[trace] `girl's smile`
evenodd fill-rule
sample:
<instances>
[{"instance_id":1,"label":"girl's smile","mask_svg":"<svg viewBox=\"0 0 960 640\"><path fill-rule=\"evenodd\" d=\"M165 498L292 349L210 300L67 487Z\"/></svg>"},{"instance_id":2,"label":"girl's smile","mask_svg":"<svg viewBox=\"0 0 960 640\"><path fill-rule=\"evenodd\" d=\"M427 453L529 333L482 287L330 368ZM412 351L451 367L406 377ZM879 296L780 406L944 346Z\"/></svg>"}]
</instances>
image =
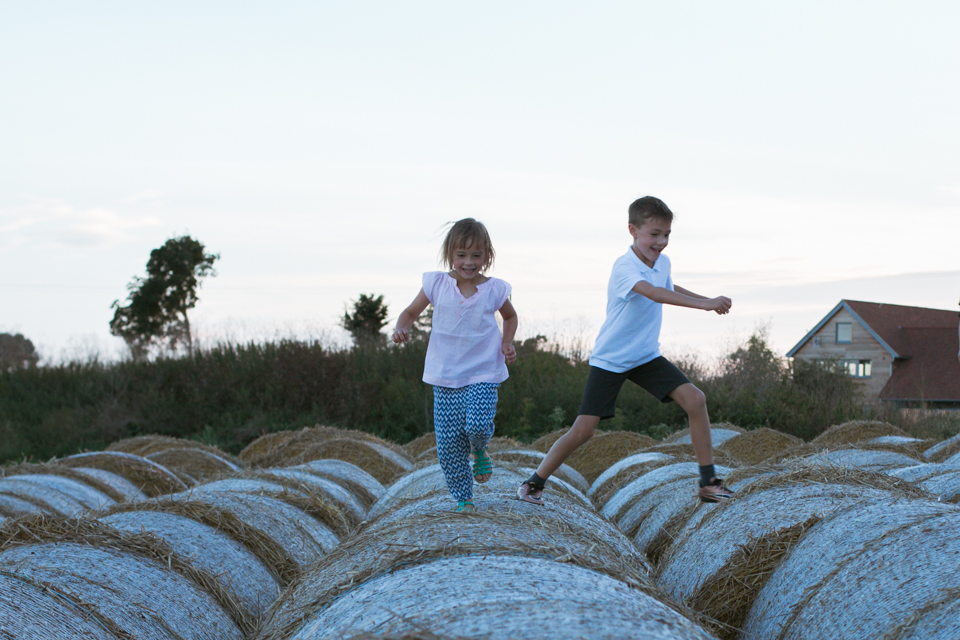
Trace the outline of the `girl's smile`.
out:
<instances>
[{"instance_id":1,"label":"girl's smile","mask_svg":"<svg viewBox=\"0 0 960 640\"><path fill-rule=\"evenodd\" d=\"M639 228L631 224L627 226L634 240L632 246L634 252L645 265L652 268L662 252L668 244L671 231L671 222L663 219L653 218L646 220Z\"/></svg>"},{"instance_id":2,"label":"girl's smile","mask_svg":"<svg viewBox=\"0 0 960 640\"><path fill-rule=\"evenodd\" d=\"M487 253L485 248L474 248L472 244L468 246L456 249L453 253L453 271L457 279L469 281L474 280L477 276L481 274L481 270L485 262Z\"/></svg>"}]
</instances>

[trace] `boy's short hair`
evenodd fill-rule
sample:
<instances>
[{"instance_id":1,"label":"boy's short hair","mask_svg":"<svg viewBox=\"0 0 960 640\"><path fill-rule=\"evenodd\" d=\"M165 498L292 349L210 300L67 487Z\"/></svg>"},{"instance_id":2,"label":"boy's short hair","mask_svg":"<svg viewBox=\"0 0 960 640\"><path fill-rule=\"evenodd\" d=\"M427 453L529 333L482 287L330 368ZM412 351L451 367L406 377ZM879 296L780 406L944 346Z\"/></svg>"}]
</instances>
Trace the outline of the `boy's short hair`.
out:
<instances>
[{"instance_id":1,"label":"boy's short hair","mask_svg":"<svg viewBox=\"0 0 960 640\"><path fill-rule=\"evenodd\" d=\"M454 254L456 250L477 245L484 247L486 254L484 262L480 267L481 273L492 267L495 259L495 252L488 232L483 223L471 218L466 218L452 223L441 248L441 259L448 268L453 268Z\"/></svg>"},{"instance_id":2,"label":"boy's short hair","mask_svg":"<svg viewBox=\"0 0 960 640\"><path fill-rule=\"evenodd\" d=\"M669 222L673 221L674 215L667 205L661 199L651 196L644 196L634 201L628 209L629 223L637 227L641 226L650 219L660 219Z\"/></svg>"}]
</instances>

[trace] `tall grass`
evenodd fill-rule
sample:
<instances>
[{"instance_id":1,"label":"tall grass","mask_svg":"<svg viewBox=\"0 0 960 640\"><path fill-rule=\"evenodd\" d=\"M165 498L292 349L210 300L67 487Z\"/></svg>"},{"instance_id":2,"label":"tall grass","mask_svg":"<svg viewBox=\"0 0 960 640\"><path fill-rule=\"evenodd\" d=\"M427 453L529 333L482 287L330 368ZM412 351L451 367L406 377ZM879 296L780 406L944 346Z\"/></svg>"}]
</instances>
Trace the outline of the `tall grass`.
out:
<instances>
[{"instance_id":1,"label":"tall grass","mask_svg":"<svg viewBox=\"0 0 960 640\"><path fill-rule=\"evenodd\" d=\"M319 341L281 340L267 343L221 344L196 351L193 358L163 358L148 362L77 362L0 373L0 460L26 458L41 459L103 448L117 439L149 433L196 439L236 452L262 433L323 423L364 430L401 443L432 429L432 389L421 381L426 345L422 339L399 346L332 347ZM762 333L753 336L711 368L694 358L678 359L677 363L706 394L713 422L728 421L746 428L767 426L808 439L832 425L865 415L854 381L837 369L797 362L792 367L772 353ZM526 441L571 422L577 414L589 367L580 350L563 349L538 336L518 344L518 359L500 390L496 433ZM619 398L616 417L601 426L647 433L657 437L686 426L685 414L673 403L662 404L632 384L626 384ZM921 425L927 434L944 437L960 427L959 420L946 419Z\"/></svg>"}]
</instances>

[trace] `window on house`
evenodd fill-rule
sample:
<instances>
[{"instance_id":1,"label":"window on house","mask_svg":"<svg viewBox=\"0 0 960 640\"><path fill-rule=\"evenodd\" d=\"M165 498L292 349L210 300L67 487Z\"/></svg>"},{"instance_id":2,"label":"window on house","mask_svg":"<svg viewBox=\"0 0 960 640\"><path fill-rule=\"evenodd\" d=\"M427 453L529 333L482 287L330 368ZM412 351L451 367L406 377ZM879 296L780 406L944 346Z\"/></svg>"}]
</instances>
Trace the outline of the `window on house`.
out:
<instances>
[{"instance_id":1,"label":"window on house","mask_svg":"<svg viewBox=\"0 0 960 640\"><path fill-rule=\"evenodd\" d=\"M852 342L852 324L848 322L838 322L836 325L836 344L848 344Z\"/></svg>"},{"instance_id":2,"label":"window on house","mask_svg":"<svg viewBox=\"0 0 960 640\"><path fill-rule=\"evenodd\" d=\"M848 375L855 378L872 378L872 360L845 360L841 362Z\"/></svg>"}]
</instances>

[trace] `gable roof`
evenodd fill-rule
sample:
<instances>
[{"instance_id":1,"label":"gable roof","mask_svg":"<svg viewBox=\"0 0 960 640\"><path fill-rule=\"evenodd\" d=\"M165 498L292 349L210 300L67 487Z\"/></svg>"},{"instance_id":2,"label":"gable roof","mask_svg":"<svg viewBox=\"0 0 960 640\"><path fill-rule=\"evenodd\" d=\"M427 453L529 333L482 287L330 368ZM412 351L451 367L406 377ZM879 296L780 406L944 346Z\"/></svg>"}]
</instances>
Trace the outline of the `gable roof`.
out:
<instances>
[{"instance_id":1,"label":"gable roof","mask_svg":"<svg viewBox=\"0 0 960 640\"><path fill-rule=\"evenodd\" d=\"M838 312L842 309L848 311L859 324L894 358L911 358L913 346L906 340L904 329L951 329L956 335L958 323L957 313L953 311L849 300L842 300L832 310L787 353L787 357L791 357ZM923 341L915 340L915 345L921 345Z\"/></svg>"}]
</instances>

